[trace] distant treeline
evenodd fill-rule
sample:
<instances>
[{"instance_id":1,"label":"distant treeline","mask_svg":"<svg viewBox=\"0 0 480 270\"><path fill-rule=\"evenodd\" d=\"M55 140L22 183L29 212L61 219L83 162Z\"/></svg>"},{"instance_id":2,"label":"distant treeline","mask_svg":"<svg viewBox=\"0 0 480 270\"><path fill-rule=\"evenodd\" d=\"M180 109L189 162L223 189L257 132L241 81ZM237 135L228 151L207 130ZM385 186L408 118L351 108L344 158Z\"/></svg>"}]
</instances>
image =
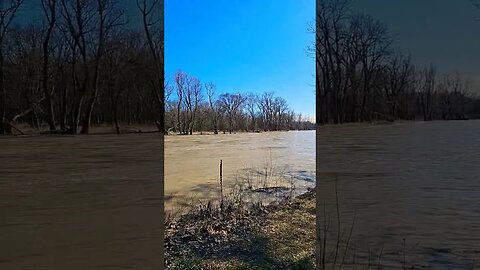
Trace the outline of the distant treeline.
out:
<instances>
[{"instance_id":1,"label":"distant treeline","mask_svg":"<svg viewBox=\"0 0 480 270\"><path fill-rule=\"evenodd\" d=\"M393 40L385 25L368 15L352 13L348 0L319 0L317 4L316 27L316 84L317 120L318 124L388 120L405 119L412 120L420 117L426 121L437 119L449 120L470 118L480 116L480 99L473 96L469 82L459 74L439 74L433 65L422 67L414 65L410 57L392 47Z\"/></svg>"},{"instance_id":2,"label":"distant treeline","mask_svg":"<svg viewBox=\"0 0 480 270\"><path fill-rule=\"evenodd\" d=\"M141 22L135 29L128 21L125 11L116 0L34 0L41 3L42 21L38 22L15 24L14 16L23 8L23 0L4 0L0 6L0 134L10 134L18 123L29 123L32 127L40 129L42 125L47 124L50 131L59 131L73 134L82 133L89 133L91 124L112 123L120 133L120 123L153 123L163 119L163 7L160 0L136 0L135 8Z\"/></svg>"},{"instance_id":3,"label":"distant treeline","mask_svg":"<svg viewBox=\"0 0 480 270\"><path fill-rule=\"evenodd\" d=\"M179 70L174 76L172 85L167 85L165 90L166 104L165 124L167 131L186 135L195 132L210 131L216 134L220 131L224 133L231 133L235 131L255 132L262 131L295 130L315 129L314 123L300 114L296 114L288 105L287 101L281 97L275 96L273 92L266 92L260 95L237 93L223 93L217 96L215 84L211 83L202 84L199 79Z\"/></svg>"}]
</instances>

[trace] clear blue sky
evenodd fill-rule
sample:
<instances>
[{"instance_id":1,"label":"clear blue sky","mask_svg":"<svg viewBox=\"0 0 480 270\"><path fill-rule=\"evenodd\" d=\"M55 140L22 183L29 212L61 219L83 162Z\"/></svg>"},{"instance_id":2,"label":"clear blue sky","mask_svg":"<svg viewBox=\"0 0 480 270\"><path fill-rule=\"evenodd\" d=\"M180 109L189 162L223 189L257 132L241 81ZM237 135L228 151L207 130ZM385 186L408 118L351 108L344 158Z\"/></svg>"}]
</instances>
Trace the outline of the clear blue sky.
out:
<instances>
[{"instance_id":1,"label":"clear blue sky","mask_svg":"<svg viewBox=\"0 0 480 270\"><path fill-rule=\"evenodd\" d=\"M314 59L307 55L306 49L314 40L314 35L308 32L309 23L315 20L315 0L231 0L227 1L199 0L165 0L165 68L166 76L172 78L175 72L179 69L198 78L203 82L214 82L217 86L217 92L258 92L273 91L279 96L284 97L295 112L313 116L315 112L315 72Z\"/></svg>"}]
</instances>

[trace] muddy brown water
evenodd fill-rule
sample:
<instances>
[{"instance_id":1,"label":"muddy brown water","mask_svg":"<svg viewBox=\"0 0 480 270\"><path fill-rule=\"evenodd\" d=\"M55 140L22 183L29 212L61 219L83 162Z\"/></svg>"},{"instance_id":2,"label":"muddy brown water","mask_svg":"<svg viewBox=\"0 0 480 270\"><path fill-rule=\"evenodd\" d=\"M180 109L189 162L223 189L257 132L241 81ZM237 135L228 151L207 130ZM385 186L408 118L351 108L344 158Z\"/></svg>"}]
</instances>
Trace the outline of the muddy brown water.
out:
<instances>
[{"instance_id":1,"label":"muddy brown water","mask_svg":"<svg viewBox=\"0 0 480 270\"><path fill-rule=\"evenodd\" d=\"M319 197L326 202L327 214L320 216L322 222L328 215L336 224L334 184L336 178L340 205L342 230L346 230L345 239L355 215L355 222L351 243L355 243L356 251L371 249L373 265L377 262L378 256L383 247L382 261L393 269L393 264L402 265L405 250L407 268L414 262L417 268L428 267L435 269L472 269L473 260L480 260L480 121L470 121L406 122L389 125L349 125L338 127L331 126L321 127L318 132L317 150Z\"/></svg>"},{"instance_id":2,"label":"muddy brown water","mask_svg":"<svg viewBox=\"0 0 480 270\"><path fill-rule=\"evenodd\" d=\"M171 209L184 202L190 203L205 200L214 199L220 197L219 166L222 159L223 175L223 184L226 189L235 183L241 181L245 176L254 178L253 173L258 172L263 173L266 168L282 179L294 184L295 189L302 190L308 187L313 187L315 183L315 131L290 131L286 132L246 133L188 136L165 136L165 192L166 200L165 205L166 209ZM268 184L272 186L281 185L272 178Z\"/></svg>"},{"instance_id":3,"label":"muddy brown water","mask_svg":"<svg viewBox=\"0 0 480 270\"><path fill-rule=\"evenodd\" d=\"M159 214L162 202L159 195L162 184L159 174L161 173L161 158L157 149L161 142L158 134L132 134L124 135L4 137L0 141L0 269L160 269L161 262L159 254L163 234L160 230L161 221Z\"/></svg>"},{"instance_id":4,"label":"muddy brown water","mask_svg":"<svg viewBox=\"0 0 480 270\"><path fill-rule=\"evenodd\" d=\"M161 170L161 158L155 149L161 143L157 134L132 134L125 135L6 137L0 140L0 269L152 269L161 264L157 253L162 235L158 213L162 202L158 195L162 183L158 176ZM329 203L334 199L332 185L337 178L343 228L347 229L355 212L355 225L352 238L360 258L362 249L378 253L383 249L382 261L387 265L401 262L405 249L407 263L438 269L472 269L473 259L479 260L480 246L480 121L410 122L371 126L362 125L328 126L320 127L317 140L319 197ZM255 134L227 134L196 136L166 136L165 141L165 180L166 206L176 198L195 196L216 196L219 159L223 160L225 181L232 181L248 168L262 167L270 159L286 175L308 185L315 174L315 132L278 132Z\"/></svg>"},{"instance_id":5,"label":"muddy brown water","mask_svg":"<svg viewBox=\"0 0 480 270\"><path fill-rule=\"evenodd\" d=\"M162 201L160 197L162 161L158 149L161 143L158 133L146 134L73 136L33 136L0 138L0 269L159 269L160 261L159 251L163 234L160 230L161 221L159 214ZM224 177L226 185L237 175L243 175L243 169L261 166L268 160L285 175L301 184L314 185L315 155L314 149L315 131L302 132L278 132L255 134L220 134L216 136L167 136L165 140L166 178L167 208L171 197L187 197L193 195L208 198L212 193L212 185L217 186L219 160L224 159Z\"/></svg>"}]
</instances>

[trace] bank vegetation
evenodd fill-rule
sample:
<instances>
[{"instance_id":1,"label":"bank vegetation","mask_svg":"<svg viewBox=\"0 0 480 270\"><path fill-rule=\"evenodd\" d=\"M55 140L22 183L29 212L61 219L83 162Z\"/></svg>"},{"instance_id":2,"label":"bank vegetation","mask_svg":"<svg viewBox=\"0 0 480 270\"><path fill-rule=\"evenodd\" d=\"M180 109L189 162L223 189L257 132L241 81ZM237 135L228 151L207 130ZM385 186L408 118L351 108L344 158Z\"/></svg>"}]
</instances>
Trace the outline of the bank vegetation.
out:
<instances>
[{"instance_id":1,"label":"bank vegetation","mask_svg":"<svg viewBox=\"0 0 480 270\"><path fill-rule=\"evenodd\" d=\"M41 7L39 21L15 17L30 4L36 4L21 0L5 0L0 4L0 134L23 133L18 124L27 124L37 130L48 130L55 133L84 134L91 133L91 125L110 124L119 132L121 123L131 124L136 123L154 125L163 119L163 79L163 6L159 0L136 0L133 6L138 21L130 22L125 8L118 0L35 0L37 5Z\"/></svg>"},{"instance_id":2,"label":"bank vegetation","mask_svg":"<svg viewBox=\"0 0 480 270\"><path fill-rule=\"evenodd\" d=\"M349 122L369 122L379 120L395 121L399 119L410 120L421 119L428 121L437 119L446 120L454 120L480 117L480 99L474 95L473 86L466 76L459 73L441 73L437 67L432 64L423 66L416 64L410 55L395 48L395 40L386 25L369 15L352 11L349 0L318 0L317 4L316 27L311 29L316 36L316 49L310 48L310 53L316 56L316 96L317 110L316 119L319 124L339 124Z\"/></svg>"},{"instance_id":3,"label":"bank vegetation","mask_svg":"<svg viewBox=\"0 0 480 270\"><path fill-rule=\"evenodd\" d=\"M187 135L196 132L208 131L217 134L221 132L230 134L237 131L250 132L289 130L307 130L315 128L313 121L309 117L293 111L284 98L277 96L272 92L265 92L261 94L237 92L219 92L214 83L203 83L196 77L181 71L175 73L171 84L167 84L165 91L166 104L165 121L165 127L168 132Z\"/></svg>"}]
</instances>

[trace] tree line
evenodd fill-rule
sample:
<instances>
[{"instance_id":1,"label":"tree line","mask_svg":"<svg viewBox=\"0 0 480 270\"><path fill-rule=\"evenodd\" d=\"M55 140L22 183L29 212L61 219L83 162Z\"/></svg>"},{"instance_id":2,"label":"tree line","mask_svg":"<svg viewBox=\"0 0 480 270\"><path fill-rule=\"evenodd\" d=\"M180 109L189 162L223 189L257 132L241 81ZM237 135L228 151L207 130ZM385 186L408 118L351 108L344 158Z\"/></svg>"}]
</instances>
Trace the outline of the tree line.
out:
<instances>
[{"instance_id":1,"label":"tree line","mask_svg":"<svg viewBox=\"0 0 480 270\"><path fill-rule=\"evenodd\" d=\"M163 6L160 0L135 0L135 11L140 20L140 25L134 26L128 21L125 8L116 0L37 0L41 6L41 22L15 23L15 17L24 6L24 0L5 0L0 4L0 134L10 134L15 129L20 132L17 123L27 123L40 130L46 124L51 132L79 133L88 134L92 124L110 123L120 132L121 123L156 123L163 132L164 83L163 68Z\"/></svg>"},{"instance_id":2,"label":"tree line","mask_svg":"<svg viewBox=\"0 0 480 270\"><path fill-rule=\"evenodd\" d=\"M196 77L181 71L177 71L174 76L171 83L166 85L165 92L166 104L165 125L166 131L186 135L195 132L212 131L215 135L220 132L227 133L238 131L253 132L266 131L314 129L314 124L305 117L296 113L289 107L287 102L284 98L277 96L272 92L266 92L260 95L252 93L217 93L216 85L212 82L203 84Z\"/></svg>"},{"instance_id":3,"label":"tree line","mask_svg":"<svg viewBox=\"0 0 480 270\"><path fill-rule=\"evenodd\" d=\"M350 0L318 0L317 5L316 26L314 30L316 37L316 94L317 110L316 119L319 124L372 121L381 119L391 121L398 119L413 120L420 117L427 121L438 119L448 120L472 118L480 116L480 100L473 95L469 81L458 73L440 74L434 65L423 66L415 65L410 56L393 48L393 40L386 26L379 21L366 14L355 14L350 8Z\"/></svg>"}]
</instances>

